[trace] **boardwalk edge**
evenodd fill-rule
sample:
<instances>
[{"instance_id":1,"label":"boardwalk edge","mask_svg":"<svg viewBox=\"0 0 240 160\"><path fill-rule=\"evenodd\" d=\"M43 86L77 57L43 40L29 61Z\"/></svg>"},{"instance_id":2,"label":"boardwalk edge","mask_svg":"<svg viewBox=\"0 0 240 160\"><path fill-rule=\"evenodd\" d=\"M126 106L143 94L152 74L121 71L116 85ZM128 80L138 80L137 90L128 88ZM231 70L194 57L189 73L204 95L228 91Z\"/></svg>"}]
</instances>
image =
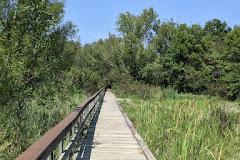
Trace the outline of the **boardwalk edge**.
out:
<instances>
[{"instance_id":1,"label":"boardwalk edge","mask_svg":"<svg viewBox=\"0 0 240 160\"><path fill-rule=\"evenodd\" d=\"M113 94L116 100L120 110L125 119L125 120L127 123L132 133L139 144L145 155L148 160L156 160L156 159L152 153L149 149L147 145L146 145L144 141L138 133L137 131L130 120L120 104L119 103L119 102L115 96L115 94Z\"/></svg>"}]
</instances>

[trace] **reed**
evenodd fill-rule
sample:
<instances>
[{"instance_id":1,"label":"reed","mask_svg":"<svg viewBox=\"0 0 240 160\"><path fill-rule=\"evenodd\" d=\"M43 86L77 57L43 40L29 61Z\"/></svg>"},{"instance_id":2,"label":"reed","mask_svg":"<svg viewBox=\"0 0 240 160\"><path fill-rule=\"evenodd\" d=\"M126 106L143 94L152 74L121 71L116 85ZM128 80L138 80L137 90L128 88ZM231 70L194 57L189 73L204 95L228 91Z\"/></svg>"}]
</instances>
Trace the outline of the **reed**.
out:
<instances>
[{"instance_id":1,"label":"reed","mask_svg":"<svg viewBox=\"0 0 240 160\"><path fill-rule=\"evenodd\" d=\"M240 111L239 104L232 102L228 102L202 95L180 94L170 89L163 90L159 90L160 94L147 100L145 100L134 98L129 102L122 102L121 104L128 116L135 126L141 136L145 141L157 159L180 159L184 160L193 159L240 159L240 144L239 137Z\"/></svg>"},{"instance_id":2,"label":"reed","mask_svg":"<svg viewBox=\"0 0 240 160\"><path fill-rule=\"evenodd\" d=\"M34 98L28 99L23 103L23 110L21 114L21 119L17 118L20 116L16 112L16 110L9 110L8 107L17 108L13 105L9 105L4 107L0 107L1 111L0 118L0 159L13 159L17 157L21 153L42 136L49 130L63 119L78 105L89 96L82 90L77 90L71 91L67 89L64 89L60 92L56 92L53 94L46 95L46 94L41 95L43 92L35 92Z\"/></svg>"}]
</instances>

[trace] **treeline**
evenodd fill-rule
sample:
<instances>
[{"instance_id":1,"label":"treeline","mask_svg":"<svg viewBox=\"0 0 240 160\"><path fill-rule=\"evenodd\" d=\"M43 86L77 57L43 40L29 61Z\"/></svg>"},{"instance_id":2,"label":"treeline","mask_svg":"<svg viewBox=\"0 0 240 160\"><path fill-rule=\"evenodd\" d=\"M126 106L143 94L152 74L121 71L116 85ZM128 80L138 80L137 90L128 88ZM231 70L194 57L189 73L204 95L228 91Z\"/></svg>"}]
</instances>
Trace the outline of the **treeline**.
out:
<instances>
[{"instance_id":1,"label":"treeline","mask_svg":"<svg viewBox=\"0 0 240 160\"><path fill-rule=\"evenodd\" d=\"M172 20L161 22L158 18L157 14L152 8L144 10L140 15L135 16L127 12L120 15L116 23L117 29L121 35L120 39L113 35L109 35L109 39L103 40L85 45L82 49L83 55L87 56L98 64L94 64L100 77L110 75L107 79L113 82L117 81L121 74L125 74L130 75L133 79L145 84L167 87L172 87L180 92L189 92L197 94L208 94L231 100L240 99L240 26L235 26L234 28L230 28L225 21L217 19L213 19L207 22L204 27L197 24L190 26L186 24L180 24L176 23ZM113 76L113 71L116 74Z\"/></svg>"},{"instance_id":2,"label":"treeline","mask_svg":"<svg viewBox=\"0 0 240 160\"><path fill-rule=\"evenodd\" d=\"M120 14L115 26L121 35L120 37L110 34L108 39L97 41L83 46L78 42L70 40L76 33L75 27L71 22L63 23L62 19L64 15L64 2L56 0L47 0L43 1L35 0L1 0L0 5L0 104L0 143L1 147L0 157L15 157L58 122L67 114L64 108L59 109L60 106L75 105L72 101L79 102L79 96L84 90L88 93L92 93L108 83L126 87L130 91L136 92L136 90L144 89L142 95L146 96L149 85L166 87L170 86L181 92L204 93L213 95L232 100L239 99L240 81L240 28L237 26L232 29L226 23L216 19L206 22L206 26L179 24L172 20L161 22L157 14L152 8L143 10L141 14L136 16L127 12Z\"/></svg>"}]
</instances>

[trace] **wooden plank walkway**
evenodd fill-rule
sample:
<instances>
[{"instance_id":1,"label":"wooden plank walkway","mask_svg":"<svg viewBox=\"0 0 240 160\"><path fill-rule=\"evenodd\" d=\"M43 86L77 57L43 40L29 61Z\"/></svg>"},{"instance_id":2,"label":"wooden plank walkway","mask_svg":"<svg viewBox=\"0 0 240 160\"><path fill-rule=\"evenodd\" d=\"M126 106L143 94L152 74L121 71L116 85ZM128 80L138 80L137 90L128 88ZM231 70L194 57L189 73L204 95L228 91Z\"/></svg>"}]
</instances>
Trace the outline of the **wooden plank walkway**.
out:
<instances>
[{"instance_id":1,"label":"wooden plank walkway","mask_svg":"<svg viewBox=\"0 0 240 160\"><path fill-rule=\"evenodd\" d=\"M92 160L118 159L131 160L129 159L145 160L147 159L143 151L135 137L130 129L128 124L125 119L113 94L109 91L107 91L104 100L103 104L100 110L92 121L85 137L81 140L79 150L74 154L73 159L94 159Z\"/></svg>"}]
</instances>

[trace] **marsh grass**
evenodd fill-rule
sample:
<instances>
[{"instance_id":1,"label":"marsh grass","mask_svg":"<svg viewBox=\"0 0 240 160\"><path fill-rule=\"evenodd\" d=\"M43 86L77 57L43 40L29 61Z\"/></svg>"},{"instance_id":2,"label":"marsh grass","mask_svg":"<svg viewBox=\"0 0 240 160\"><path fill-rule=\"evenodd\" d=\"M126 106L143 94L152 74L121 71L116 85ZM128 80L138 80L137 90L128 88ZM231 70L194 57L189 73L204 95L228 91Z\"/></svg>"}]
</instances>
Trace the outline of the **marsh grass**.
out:
<instances>
[{"instance_id":1,"label":"marsh grass","mask_svg":"<svg viewBox=\"0 0 240 160\"><path fill-rule=\"evenodd\" d=\"M155 97L145 100L134 98L129 102L122 102L121 104L130 119L143 139L144 139L150 149L157 159L181 159L185 160L192 159L212 159L216 160L225 159L240 159L240 143L239 139L240 135L239 133L240 119L240 107L238 103L221 101L214 98L201 95L183 94L179 94L173 90L169 89L159 91L159 92Z\"/></svg>"},{"instance_id":2,"label":"marsh grass","mask_svg":"<svg viewBox=\"0 0 240 160\"><path fill-rule=\"evenodd\" d=\"M58 123L63 119L78 105L89 96L82 90L78 90L76 89L71 91L67 90L70 88L63 89L59 93L53 85L54 92L48 95L46 93L42 93L43 89L34 92L34 97L25 100L23 104L23 108L21 113L17 112L16 107L14 103L8 106L0 107L1 111L0 120L0 159L12 159L16 158L19 154L25 150L33 143L46 133L50 129ZM11 111L8 107L12 107ZM19 119L19 115L21 115L21 119ZM49 93L49 87L48 90Z\"/></svg>"}]
</instances>

